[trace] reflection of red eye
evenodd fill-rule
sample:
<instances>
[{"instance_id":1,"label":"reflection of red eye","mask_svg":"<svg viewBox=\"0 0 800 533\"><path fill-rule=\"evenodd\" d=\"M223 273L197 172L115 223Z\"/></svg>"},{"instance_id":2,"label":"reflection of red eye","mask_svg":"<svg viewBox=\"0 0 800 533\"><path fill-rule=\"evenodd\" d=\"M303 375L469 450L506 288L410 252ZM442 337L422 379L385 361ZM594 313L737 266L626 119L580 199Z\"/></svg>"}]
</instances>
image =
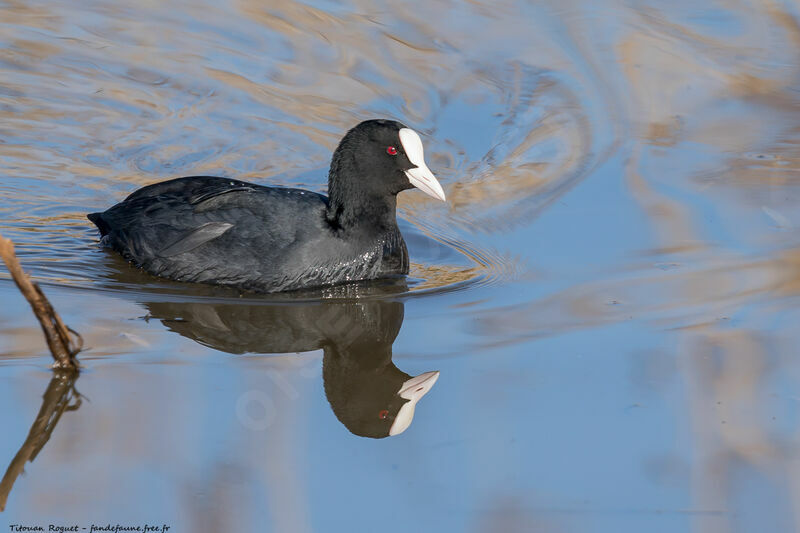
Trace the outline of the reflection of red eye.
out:
<instances>
[{"instance_id":1,"label":"reflection of red eye","mask_svg":"<svg viewBox=\"0 0 800 533\"><path fill-rule=\"evenodd\" d=\"M388 146L386 152L390 155L395 155L398 153L396 148L393 146Z\"/></svg>"},{"instance_id":2,"label":"reflection of red eye","mask_svg":"<svg viewBox=\"0 0 800 533\"><path fill-rule=\"evenodd\" d=\"M381 419L385 419L388 415L388 410L382 410L381 412L380 410L379 416Z\"/></svg>"}]
</instances>

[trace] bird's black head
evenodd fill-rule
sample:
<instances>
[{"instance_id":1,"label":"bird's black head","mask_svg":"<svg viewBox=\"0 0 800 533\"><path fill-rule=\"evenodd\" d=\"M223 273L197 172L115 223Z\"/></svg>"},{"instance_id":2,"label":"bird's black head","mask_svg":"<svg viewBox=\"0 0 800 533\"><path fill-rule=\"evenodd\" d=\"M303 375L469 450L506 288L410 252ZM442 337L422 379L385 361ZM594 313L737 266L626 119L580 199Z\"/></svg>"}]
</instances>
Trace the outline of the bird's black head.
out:
<instances>
[{"instance_id":1,"label":"bird's black head","mask_svg":"<svg viewBox=\"0 0 800 533\"><path fill-rule=\"evenodd\" d=\"M394 220L395 197L401 191L415 187L438 199L445 200L445 195L440 185L425 163L422 143L418 134L401 123L389 120L369 120L361 123L347 132L334 153L329 174L329 219L344 225L359 219L363 220L378 217L385 211L391 211L390 220Z\"/></svg>"}]
</instances>

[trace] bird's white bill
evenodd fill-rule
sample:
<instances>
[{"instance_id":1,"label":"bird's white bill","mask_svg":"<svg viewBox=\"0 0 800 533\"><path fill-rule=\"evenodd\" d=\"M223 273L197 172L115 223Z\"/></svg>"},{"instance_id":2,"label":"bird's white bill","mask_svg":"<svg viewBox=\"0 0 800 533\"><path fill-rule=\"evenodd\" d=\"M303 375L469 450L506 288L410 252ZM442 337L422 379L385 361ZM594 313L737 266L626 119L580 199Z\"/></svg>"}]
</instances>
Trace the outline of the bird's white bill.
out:
<instances>
[{"instance_id":1,"label":"bird's white bill","mask_svg":"<svg viewBox=\"0 0 800 533\"><path fill-rule=\"evenodd\" d=\"M443 201L446 201L445 193L437 180L424 161L424 152L422 143L420 137L415 131L408 128L402 128L399 132L399 137L405 153L411 163L417 167L404 171L412 185L418 188L427 194Z\"/></svg>"},{"instance_id":2,"label":"bird's white bill","mask_svg":"<svg viewBox=\"0 0 800 533\"><path fill-rule=\"evenodd\" d=\"M422 397L429 392L439 377L439 371L433 371L424 373L410 379L403 383L398 394L403 398L409 400L400 409L389 431L389 436L395 436L405 431L411 425L415 411L415 406Z\"/></svg>"}]
</instances>

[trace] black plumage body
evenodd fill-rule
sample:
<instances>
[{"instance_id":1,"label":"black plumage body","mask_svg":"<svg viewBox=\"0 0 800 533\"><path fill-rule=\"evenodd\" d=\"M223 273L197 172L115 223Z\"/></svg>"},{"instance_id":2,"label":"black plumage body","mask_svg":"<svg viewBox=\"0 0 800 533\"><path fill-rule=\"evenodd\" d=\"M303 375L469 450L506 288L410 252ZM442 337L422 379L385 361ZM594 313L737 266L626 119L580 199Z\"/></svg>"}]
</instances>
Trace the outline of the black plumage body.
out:
<instances>
[{"instance_id":1,"label":"black plumage body","mask_svg":"<svg viewBox=\"0 0 800 533\"><path fill-rule=\"evenodd\" d=\"M261 186L232 179L201 176L180 178L142 188L105 212L88 216L100 228L104 243L120 253L129 261L152 274L179 281L220 284L250 290L273 292L329 285L352 281L404 275L408 273L408 257L406 245L396 224L375 224L373 220L343 226L329 219L329 198L320 194L297 189Z\"/></svg>"}]
</instances>

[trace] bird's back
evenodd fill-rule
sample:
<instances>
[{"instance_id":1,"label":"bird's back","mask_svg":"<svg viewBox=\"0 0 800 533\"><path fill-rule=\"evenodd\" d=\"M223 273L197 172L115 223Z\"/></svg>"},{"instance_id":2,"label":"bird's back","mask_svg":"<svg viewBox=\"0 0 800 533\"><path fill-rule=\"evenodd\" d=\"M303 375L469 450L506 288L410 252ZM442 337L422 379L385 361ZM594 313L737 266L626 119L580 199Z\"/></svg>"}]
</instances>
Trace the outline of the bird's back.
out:
<instances>
[{"instance_id":1,"label":"bird's back","mask_svg":"<svg viewBox=\"0 0 800 533\"><path fill-rule=\"evenodd\" d=\"M200 176L175 179L141 188L105 212L89 214L89 218L98 226L106 244L119 252L128 260L153 274L180 281L205 282L266 290L282 290L298 273L287 264L297 243L306 242L311 234L319 238L330 233L325 224L326 197L315 193L294 189L260 186L230 179Z\"/></svg>"}]
</instances>

